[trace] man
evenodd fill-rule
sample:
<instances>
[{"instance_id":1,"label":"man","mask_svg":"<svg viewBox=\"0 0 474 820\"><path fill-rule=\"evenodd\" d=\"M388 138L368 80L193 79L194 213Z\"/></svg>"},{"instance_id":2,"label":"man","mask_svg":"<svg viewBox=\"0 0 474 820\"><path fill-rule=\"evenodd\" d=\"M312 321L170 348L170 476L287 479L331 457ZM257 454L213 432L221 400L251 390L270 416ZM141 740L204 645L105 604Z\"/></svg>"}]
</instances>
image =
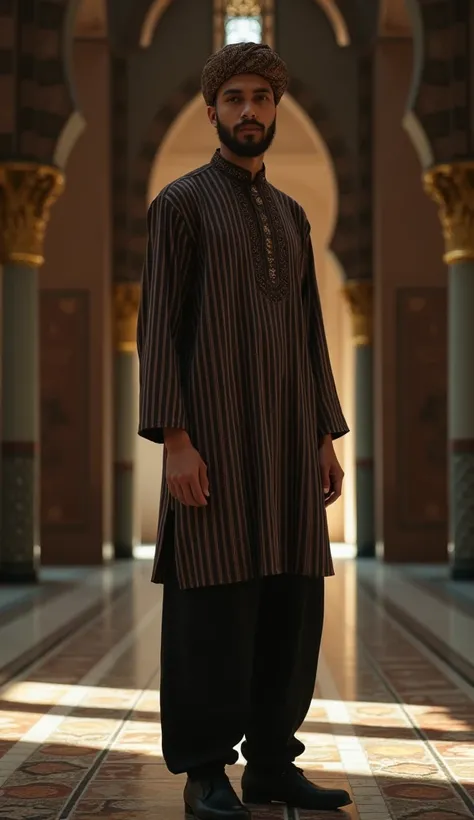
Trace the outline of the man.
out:
<instances>
[{"instance_id":1,"label":"man","mask_svg":"<svg viewBox=\"0 0 474 820\"><path fill-rule=\"evenodd\" d=\"M211 124L216 128L221 145L210 163L166 187L151 204L148 216L148 243L138 327L140 366L140 435L165 444L162 494L153 582L164 583L161 700L163 755L171 773L188 773L184 799L188 813L199 820L243 820L250 815L244 804L283 802L305 809L335 809L351 802L346 791L318 789L292 762L305 748L294 736L306 716L313 694L323 621L324 577L332 574L325 506L340 497L343 476L331 440L347 432L331 372L315 276L309 225L301 206L268 183L262 158L276 134L276 108L289 80L285 64L271 48L256 43L227 46L207 61L202 76L202 88ZM231 786L224 769L239 759L235 748L244 737L243 804Z\"/></svg>"}]
</instances>

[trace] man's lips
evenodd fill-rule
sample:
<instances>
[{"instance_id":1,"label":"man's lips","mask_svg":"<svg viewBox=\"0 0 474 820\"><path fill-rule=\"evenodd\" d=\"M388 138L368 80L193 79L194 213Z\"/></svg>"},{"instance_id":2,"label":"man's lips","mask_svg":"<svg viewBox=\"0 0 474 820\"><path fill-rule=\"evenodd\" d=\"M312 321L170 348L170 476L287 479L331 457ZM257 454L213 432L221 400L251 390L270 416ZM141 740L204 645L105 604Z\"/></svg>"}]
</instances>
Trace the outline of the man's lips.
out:
<instances>
[{"instance_id":1,"label":"man's lips","mask_svg":"<svg viewBox=\"0 0 474 820\"><path fill-rule=\"evenodd\" d=\"M258 126L246 125L247 126L242 126L239 128L239 132L260 133L262 130L262 128Z\"/></svg>"}]
</instances>

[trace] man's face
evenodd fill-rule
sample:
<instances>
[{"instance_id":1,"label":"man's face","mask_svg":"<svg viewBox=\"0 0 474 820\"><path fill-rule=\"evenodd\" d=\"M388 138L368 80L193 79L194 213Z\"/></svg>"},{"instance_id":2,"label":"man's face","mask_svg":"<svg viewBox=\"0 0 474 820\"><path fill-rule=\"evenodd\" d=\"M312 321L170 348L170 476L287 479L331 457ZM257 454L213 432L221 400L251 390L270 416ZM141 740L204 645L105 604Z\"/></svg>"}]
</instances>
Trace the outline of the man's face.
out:
<instances>
[{"instance_id":1,"label":"man's face","mask_svg":"<svg viewBox=\"0 0 474 820\"><path fill-rule=\"evenodd\" d=\"M276 131L276 109L273 92L268 81L257 75L244 74L230 78L219 90L215 106L208 109L209 119L217 128L220 141L237 156L246 157L257 157L263 155L272 144Z\"/></svg>"}]
</instances>

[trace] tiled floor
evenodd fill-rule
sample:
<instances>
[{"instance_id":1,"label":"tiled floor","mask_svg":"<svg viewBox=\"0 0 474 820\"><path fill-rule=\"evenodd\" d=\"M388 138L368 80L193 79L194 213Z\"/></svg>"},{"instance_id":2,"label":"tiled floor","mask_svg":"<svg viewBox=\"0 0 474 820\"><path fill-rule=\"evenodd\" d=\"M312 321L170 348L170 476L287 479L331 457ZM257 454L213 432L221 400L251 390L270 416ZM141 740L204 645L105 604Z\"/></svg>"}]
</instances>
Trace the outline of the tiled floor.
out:
<instances>
[{"instance_id":1,"label":"tiled floor","mask_svg":"<svg viewBox=\"0 0 474 820\"><path fill-rule=\"evenodd\" d=\"M45 571L43 585L33 590L0 588L0 673L9 678L0 692L0 817L4 820L95 820L176 820L184 817L182 798L183 779L170 776L160 755L160 729L158 720L160 588L149 584L150 563L139 561L105 570L66 572ZM474 584L451 585L444 569L381 567L372 562L339 561L336 578L328 581L328 601L323 651L313 704L299 735L308 746L301 764L313 780L350 789L355 802L349 811L334 813L298 812L290 807L277 806L254 809L253 820L314 820L318 817L370 820L445 820L474 816ZM238 787L242 767L239 763L230 774Z\"/></svg>"}]
</instances>

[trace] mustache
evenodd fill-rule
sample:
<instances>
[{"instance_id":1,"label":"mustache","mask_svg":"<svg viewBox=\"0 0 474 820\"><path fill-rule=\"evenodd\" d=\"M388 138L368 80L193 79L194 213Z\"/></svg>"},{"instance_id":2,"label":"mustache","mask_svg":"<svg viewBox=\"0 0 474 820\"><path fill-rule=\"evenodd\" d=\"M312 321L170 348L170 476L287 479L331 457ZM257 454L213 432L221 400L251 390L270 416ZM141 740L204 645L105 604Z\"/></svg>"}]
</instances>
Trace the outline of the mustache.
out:
<instances>
[{"instance_id":1,"label":"mustache","mask_svg":"<svg viewBox=\"0 0 474 820\"><path fill-rule=\"evenodd\" d=\"M260 123L256 121L251 120L253 121L248 120L241 123L237 126L236 125L235 131L237 132L245 128L251 127L253 128L257 128L263 131L265 131L265 126Z\"/></svg>"}]
</instances>

